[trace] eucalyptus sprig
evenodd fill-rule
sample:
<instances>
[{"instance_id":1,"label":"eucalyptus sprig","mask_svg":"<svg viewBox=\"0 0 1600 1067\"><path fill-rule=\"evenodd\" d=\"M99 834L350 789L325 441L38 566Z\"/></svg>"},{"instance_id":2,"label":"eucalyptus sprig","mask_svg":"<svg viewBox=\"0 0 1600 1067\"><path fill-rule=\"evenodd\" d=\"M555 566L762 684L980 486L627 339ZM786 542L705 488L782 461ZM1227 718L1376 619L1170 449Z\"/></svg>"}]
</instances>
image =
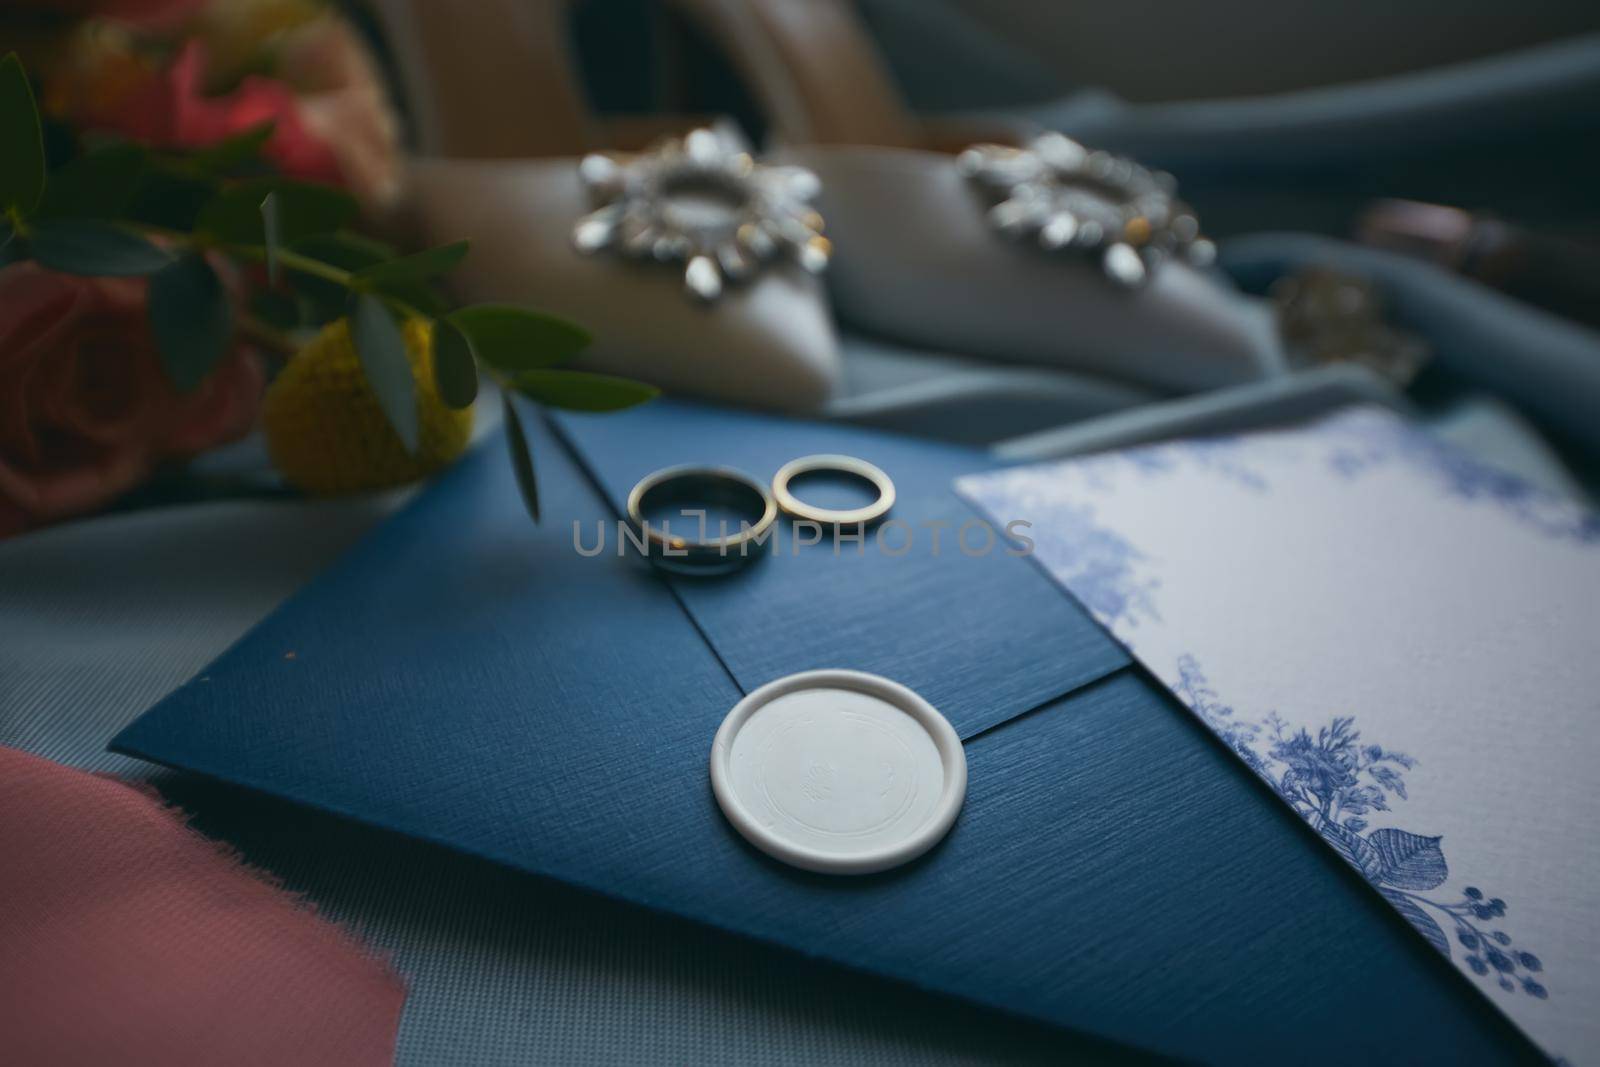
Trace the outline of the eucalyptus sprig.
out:
<instances>
[{"instance_id":1,"label":"eucalyptus sprig","mask_svg":"<svg viewBox=\"0 0 1600 1067\"><path fill-rule=\"evenodd\" d=\"M292 350L294 337L339 317L348 317L361 368L389 424L409 454L418 450L420 431L415 385L398 319L424 319L433 330L435 386L444 404L459 410L474 403L482 375L501 386L511 458L529 513L538 520L538 497L531 451L511 397L517 393L551 407L589 411L620 410L654 397L656 389L633 380L563 368L591 339L580 327L559 318L508 303L452 308L434 285L469 253L465 240L407 255L347 229L359 213L356 202L340 190L274 176L259 157L273 130L266 124L199 152L176 155L120 141L87 146L59 168L49 169L41 119L25 69L14 52L0 61L0 265L29 258L54 271L76 275L149 278L148 315L164 371L178 391L193 391L226 355L239 332ZM241 317L212 262L216 255L265 269L269 284Z\"/></svg>"}]
</instances>

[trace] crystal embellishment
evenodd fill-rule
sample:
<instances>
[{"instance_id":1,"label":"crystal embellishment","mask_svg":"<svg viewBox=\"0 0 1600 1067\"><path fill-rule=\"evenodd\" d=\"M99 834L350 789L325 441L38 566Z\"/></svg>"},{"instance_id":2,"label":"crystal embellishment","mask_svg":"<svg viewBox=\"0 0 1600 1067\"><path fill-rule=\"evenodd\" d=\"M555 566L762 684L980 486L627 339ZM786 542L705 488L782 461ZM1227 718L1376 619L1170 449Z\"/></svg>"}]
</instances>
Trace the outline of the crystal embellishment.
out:
<instances>
[{"instance_id":1,"label":"crystal embellishment","mask_svg":"<svg viewBox=\"0 0 1600 1067\"><path fill-rule=\"evenodd\" d=\"M1208 265L1215 257L1215 246L1200 234L1198 218L1188 205L1176 198L1176 183L1170 174L1145 168L1132 160L1100 150L1092 150L1059 133L1047 133L1021 148L996 144L978 144L963 151L957 161L961 172L988 197L990 224L1001 233L1033 242L1048 252L1087 254L1096 257L1108 279L1127 288L1142 286L1163 261L1176 256L1196 266Z\"/></svg>"},{"instance_id":2,"label":"crystal embellishment","mask_svg":"<svg viewBox=\"0 0 1600 1067\"><path fill-rule=\"evenodd\" d=\"M746 281L771 262L788 257L813 274L826 268L831 251L821 215L810 205L822 188L817 176L806 168L757 164L740 134L721 124L663 140L641 154L597 153L582 158L579 175L596 208L574 224L573 247L586 255L612 250L630 258L682 264L685 293L703 303L715 302L728 285Z\"/></svg>"}]
</instances>

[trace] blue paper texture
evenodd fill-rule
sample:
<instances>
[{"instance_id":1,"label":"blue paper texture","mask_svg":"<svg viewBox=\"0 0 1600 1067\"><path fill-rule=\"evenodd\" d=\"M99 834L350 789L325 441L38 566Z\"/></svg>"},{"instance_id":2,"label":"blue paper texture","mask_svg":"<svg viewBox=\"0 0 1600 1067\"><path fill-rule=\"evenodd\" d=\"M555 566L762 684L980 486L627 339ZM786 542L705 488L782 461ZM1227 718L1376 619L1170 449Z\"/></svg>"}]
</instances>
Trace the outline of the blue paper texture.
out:
<instances>
[{"instance_id":1,"label":"blue paper texture","mask_svg":"<svg viewBox=\"0 0 1600 1067\"><path fill-rule=\"evenodd\" d=\"M894 480L898 494L891 518L904 525L884 532L885 552L871 531L862 546L831 539L794 550L793 525L782 518L776 547L736 574L710 579L688 577L671 580L682 602L745 690L800 669L842 667L886 675L915 689L943 712L963 739L1127 664L1128 656L1076 602L1044 582L1028 560L1009 554L1000 537L1005 522L990 524L951 492L952 479L993 465L981 451L848 427L802 423L681 403L660 402L614 417L560 415L555 420L620 515L631 486L654 469L681 464L733 466L765 482L788 460L814 453L844 453L874 462ZM961 550L962 525L971 523L965 537L970 554Z\"/></svg>"},{"instance_id":2,"label":"blue paper texture","mask_svg":"<svg viewBox=\"0 0 1600 1067\"><path fill-rule=\"evenodd\" d=\"M1009 597L1063 596L1025 565L963 591L963 635L911 606L894 639L907 648L936 632L942 647L913 657L908 667L963 716L970 776L967 804L947 840L915 864L876 876L841 879L789 869L749 847L719 815L706 770L715 728L747 686L793 669L870 663L903 681L874 626L845 637L781 622L765 643L725 632L739 602L732 592L685 593L717 649L688 620L672 589L638 560L576 554L570 524L609 516L610 508L545 426L531 421L545 510L543 526L529 525L500 442L469 456L212 665L118 736L115 749L233 782L843 964L1159 1053L1222 1062L1511 1062L1533 1055L1521 1037L1461 986L1457 975L1221 747L1137 669L1105 665L1099 642L1074 638L1031 650L1041 669L1019 685L1015 661L970 655L971 641L1008 626ZM795 455L838 448L838 430L739 416L750 450L740 465L760 474ZM907 507L937 512L954 460L939 447L898 441L877 455L909 491ZM706 413L665 407L659 414L691 441ZM797 599L777 565L746 587ZM811 595L835 596L834 580L818 567ZM863 645L854 661L828 665L819 657L850 653L851 640ZM1047 677L1063 688L1037 699Z\"/></svg>"}]
</instances>

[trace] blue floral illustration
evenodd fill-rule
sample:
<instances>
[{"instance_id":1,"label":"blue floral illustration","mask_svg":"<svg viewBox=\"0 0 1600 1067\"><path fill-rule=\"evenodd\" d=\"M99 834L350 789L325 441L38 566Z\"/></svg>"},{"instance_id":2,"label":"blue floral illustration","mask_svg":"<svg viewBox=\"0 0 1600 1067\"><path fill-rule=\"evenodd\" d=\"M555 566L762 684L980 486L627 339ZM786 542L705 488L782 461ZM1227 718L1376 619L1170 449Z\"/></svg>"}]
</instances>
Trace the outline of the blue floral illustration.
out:
<instances>
[{"instance_id":1,"label":"blue floral illustration","mask_svg":"<svg viewBox=\"0 0 1600 1067\"><path fill-rule=\"evenodd\" d=\"M1600 544L1600 515L1565 497L1536 486L1518 475L1483 462L1465 450L1416 427L1388 412L1365 407L1330 415L1317 425L1322 437L1322 458L1334 472L1349 481L1393 463L1403 463L1422 474L1445 495L1464 502L1490 503L1517 520L1553 538ZM1119 471L1130 469L1146 477L1173 474L1187 465L1259 494L1272 491L1269 479L1246 461L1251 449L1260 447L1258 436L1219 435L1170 441L1071 461L1092 485L1106 486ZM1294 447L1287 439L1282 447Z\"/></svg>"},{"instance_id":2,"label":"blue floral illustration","mask_svg":"<svg viewBox=\"0 0 1600 1067\"><path fill-rule=\"evenodd\" d=\"M1367 411L1356 411L1326 420L1334 442L1326 457L1332 471L1350 480L1394 462L1404 463L1425 476L1446 495L1465 502L1489 502L1511 516L1553 538L1573 540L1585 544L1600 542L1600 516L1569 500L1538 487L1518 476L1487 464L1457 446L1411 428L1400 420Z\"/></svg>"},{"instance_id":3,"label":"blue floral illustration","mask_svg":"<svg viewBox=\"0 0 1600 1067\"><path fill-rule=\"evenodd\" d=\"M1174 442L1170 447L1184 456L1195 466L1252 491L1265 493L1269 490L1269 483L1260 472L1242 461L1241 457L1245 451L1242 438L1232 435L1195 438Z\"/></svg>"},{"instance_id":4,"label":"blue floral illustration","mask_svg":"<svg viewBox=\"0 0 1600 1067\"><path fill-rule=\"evenodd\" d=\"M1026 482L1015 482L1004 476L964 481L959 486L970 499L1001 523L1000 514L1049 514L1049 524L1037 524L1031 531L1038 559L1089 611L1127 643L1126 631L1146 620L1159 620L1152 595L1160 582L1140 576L1139 567L1147 558L1122 536L1098 522L1092 504L1044 498L1030 491Z\"/></svg>"},{"instance_id":5,"label":"blue floral illustration","mask_svg":"<svg viewBox=\"0 0 1600 1067\"><path fill-rule=\"evenodd\" d=\"M1062 506L1053 512L1051 527L1036 534L1041 542L1059 540L1071 546L1071 553L1047 552L1046 558L1070 560L1070 572L1057 575L1090 611L1114 629L1136 626L1141 619L1159 619L1151 594L1159 583L1153 579L1140 579L1135 566L1146 558L1124 538L1094 521L1093 509L1087 504Z\"/></svg>"},{"instance_id":6,"label":"blue floral illustration","mask_svg":"<svg viewBox=\"0 0 1600 1067\"><path fill-rule=\"evenodd\" d=\"M1255 492L1267 492L1270 487L1266 478L1256 469L1244 461L1246 440L1236 435L1218 435L1182 439L1097 455L1074 461L1093 484L1120 469L1130 469L1144 476L1161 476L1176 472L1185 464Z\"/></svg>"},{"instance_id":7,"label":"blue floral illustration","mask_svg":"<svg viewBox=\"0 0 1600 1067\"><path fill-rule=\"evenodd\" d=\"M1174 688L1177 694L1212 730L1219 738L1254 770L1265 778L1269 773L1268 763L1255 751L1254 743L1262 727L1237 718L1233 708L1222 703L1218 694L1210 687L1195 658L1185 654L1178 660L1179 678Z\"/></svg>"},{"instance_id":8,"label":"blue floral illustration","mask_svg":"<svg viewBox=\"0 0 1600 1067\"><path fill-rule=\"evenodd\" d=\"M1036 558L1131 650L1131 632L1143 621L1159 622L1162 561L1148 556L1122 533L1099 522L1095 505L1111 508L1123 484L1197 471L1257 494L1272 494L1273 476L1296 477L1322 469L1349 483L1394 464L1411 477L1419 491L1494 509L1548 537L1587 545L1600 543L1600 518L1572 501L1532 486L1410 426L1390 413L1365 408L1325 418L1314 429L1275 437L1268 454L1259 435L1178 441L961 481L962 493L995 516L1048 517L1035 526ZM1315 729L1288 722L1274 712L1259 719L1227 704L1193 655L1180 656L1171 688L1218 737L1355 868L1438 951L1505 993L1548 998L1541 958L1516 943L1503 927L1509 905L1474 884L1448 895L1443 888L1451 879L1441 837L1375 823L1395 823L1395 808L1408 800L1407 776L1418 764L1409 754L1363 740L1354 716L1339 716Z\"/></svg>"},{"instance_id":9,"label":"blue floral illustration","mask_svg":"<svg viewBox=\"0 0 1600 1067\"><path fill-rule=\"evenodd\" d=\"M1260 723L1245 722L1218 697L1193 655L1180 656L1175 691L1209 727L1347 860L1443 955L1452 957L1452 940L1466 952L1465 964L1478 977L1493 977L1501 990L1545 999L1549 991L1539 979L1543 963L1532 953L1513 946L1511 935L1491 927L1506 915L1506 901L1486 896L1477 886L1467 886L1459 900L1439 900L1427 894L1443 885L1450 874L1439 836L1427 836L1393 828L1370 829L1367 815L1391 810L1391 801L1408 798L1404 776L1417 762L1407 754L1362 741L1353 717L1337 717L1314 733L1294 727L1272 712Z\"/></svg>"}]
</instances>

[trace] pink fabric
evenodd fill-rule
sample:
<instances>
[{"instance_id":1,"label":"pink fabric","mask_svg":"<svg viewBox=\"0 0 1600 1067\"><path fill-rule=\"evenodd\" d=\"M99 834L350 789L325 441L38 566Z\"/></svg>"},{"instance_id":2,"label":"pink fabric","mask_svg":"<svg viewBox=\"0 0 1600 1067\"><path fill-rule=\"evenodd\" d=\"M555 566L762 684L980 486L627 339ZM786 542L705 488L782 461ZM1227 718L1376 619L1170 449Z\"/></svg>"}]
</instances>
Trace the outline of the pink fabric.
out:
<instances>
[{"instance_id":1,"label":"pink fabric","mask_svg":"<svg viewBox=\"0 0 1600 1067\"><path fill-rule=\"evenodd\" d=\"M189 828L181 816L136 787L0 747L0 1062L19 1064L101 1064L356 1065L390 1063L405 990L400 978L341 930Z\"/></svg>"}]
</instances>

